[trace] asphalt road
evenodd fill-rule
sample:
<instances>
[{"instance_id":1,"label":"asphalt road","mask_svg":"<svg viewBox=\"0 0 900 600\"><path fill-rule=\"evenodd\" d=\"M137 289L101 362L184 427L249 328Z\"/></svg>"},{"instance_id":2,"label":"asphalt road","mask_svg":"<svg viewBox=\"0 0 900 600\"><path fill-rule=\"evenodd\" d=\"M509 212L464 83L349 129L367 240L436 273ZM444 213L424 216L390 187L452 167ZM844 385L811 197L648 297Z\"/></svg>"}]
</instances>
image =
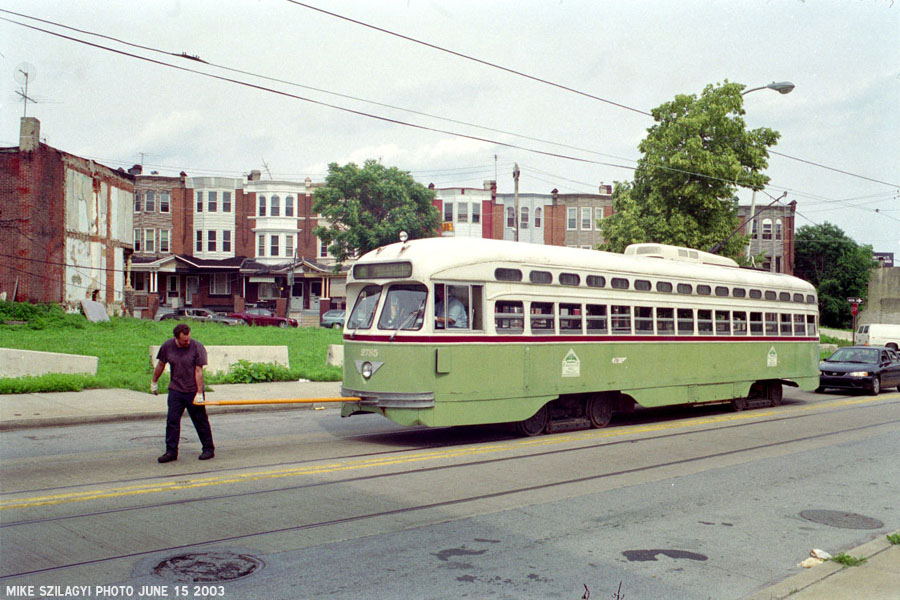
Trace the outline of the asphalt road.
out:
<instances>
[{"instance_id":1,"label":"asphalt road","mask_svg":"<svg viewBox=\"0 0 900 600\"><path fill-rule=\"evenodd\" d=\"M85 597L274 599L281 598L582 598L587 588L593 598L741 598L795 572L812 547L836 553L897 529L900 518L900 468L896 460L900 431L900 393L876 397L786 391L784 406L733 413L723 407L640 412L614 421L609 428L521 440L502 427L402 429L374 415L340 419L335 409L213 416L217 455L213 461L198 462L199 445L186 419L179 461L159 466L163 423L151 421L12 431L0 437L0 541L0 592L17 585L34 586L35 597L73 597L79 586L88 586Z\"/></svg>"}]
</instances>

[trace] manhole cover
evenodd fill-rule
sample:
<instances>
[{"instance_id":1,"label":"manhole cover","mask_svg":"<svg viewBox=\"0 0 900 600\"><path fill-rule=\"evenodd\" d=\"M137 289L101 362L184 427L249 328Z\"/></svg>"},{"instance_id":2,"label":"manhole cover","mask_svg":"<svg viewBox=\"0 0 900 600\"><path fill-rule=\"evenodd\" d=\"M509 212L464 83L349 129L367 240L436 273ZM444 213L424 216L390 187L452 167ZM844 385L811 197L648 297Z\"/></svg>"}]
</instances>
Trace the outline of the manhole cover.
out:
<instances>
[{"instance_id":1,"label":"manhole cover","mask_svg":"<svg viewBox=\"0 0 900 600\"><path fill-rule=\"evenodd\" d=\"M881 529L884 525L882 522L876 519L853 513L831 510L808 510L800 512L800 516L810 521L835 527L850 529Z\"/></svg>"},{"instance_id":2,"label":"manhole cover","mask_svg":"<svg viewBox=\"0 0 900 600\"><path fill-rule=\"evenodd\" d=\"M263 562L255 557L245 554L237 554L230 552L204 552L179 555L165 560L152 569L155 574L172 581L190 583L231 581L248 576L263 566Z\"/></svg>"}]
</instances>

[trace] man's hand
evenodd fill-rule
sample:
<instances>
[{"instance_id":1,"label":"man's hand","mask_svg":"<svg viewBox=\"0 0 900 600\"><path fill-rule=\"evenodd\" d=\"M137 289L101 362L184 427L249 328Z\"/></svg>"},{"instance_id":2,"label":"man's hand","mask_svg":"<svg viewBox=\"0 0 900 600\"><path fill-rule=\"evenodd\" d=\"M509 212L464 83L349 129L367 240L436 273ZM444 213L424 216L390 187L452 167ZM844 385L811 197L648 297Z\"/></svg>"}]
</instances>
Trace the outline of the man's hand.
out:
<instances>
[{"instance_id":1,"label":"man's hand","mask_svg":"<svg viewBox=\"0 0 900 600\"><path fill-rule=\"evenodd\" d=\"M158 383L156 382L151 381L150 388L151 393L155 395L159 394L158 393Z\"/></svg>"}]
</instances>

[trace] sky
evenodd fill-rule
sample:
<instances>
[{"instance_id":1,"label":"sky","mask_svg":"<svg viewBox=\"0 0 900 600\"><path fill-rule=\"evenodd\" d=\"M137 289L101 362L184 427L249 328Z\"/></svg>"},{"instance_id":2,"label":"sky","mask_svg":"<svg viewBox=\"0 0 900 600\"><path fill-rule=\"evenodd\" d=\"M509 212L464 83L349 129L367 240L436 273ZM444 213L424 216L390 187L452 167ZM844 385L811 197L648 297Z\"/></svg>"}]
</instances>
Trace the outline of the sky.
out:
<instances>
[{"instance_id":1,"label":"sky","mask_svg":"<svg viewBox=\"0 0 900 600\"><path fill-rule=\"evenodd\" d=\"M680 94L701 94L705 85L731 81L751 88L788 80L797 87L787 96L765 88L744 96L747 127L771 127L782 134L768 165L769 185L755 200L760 207L782 196L797 202L797 228L830 221L859 243L900 256L900 1L882 0L628 0L483 0L479 1L391 0L119 0L2 0L1 13L0 44L0 146L16 146L22 112L40 119L43 142L116 168L142 163L146 174L240 177L259 169L264 178L323 181L329 164L375 160L410 172L417 181L439 187L482 187L484 180L497 179L499 193L513 192L513 167L518 163L522 193L596 193L600 184L632 180L641 141L654 120L645 113ZM11 20L90 42L92 46L13 24ZM36 102L22 103L23 70L29 73L27 95ZM751 191L738 191L741 204L751 203Z\"/></svg>"}]
</instances>

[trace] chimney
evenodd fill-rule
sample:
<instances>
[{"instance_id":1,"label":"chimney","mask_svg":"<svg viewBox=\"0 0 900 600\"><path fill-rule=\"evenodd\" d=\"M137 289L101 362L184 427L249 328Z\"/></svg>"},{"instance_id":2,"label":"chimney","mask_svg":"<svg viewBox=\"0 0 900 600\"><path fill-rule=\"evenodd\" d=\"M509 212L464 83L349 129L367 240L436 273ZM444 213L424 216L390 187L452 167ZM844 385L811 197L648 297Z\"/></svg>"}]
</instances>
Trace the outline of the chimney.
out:
<instances>
[{"instance_id":1,"label":"chimney","mask_svg":"<svg viewBox=\"0 0 900 600\"><path fill-rule=\"evenodd\" d=\"M248 177L248 181L259 181L261 178L261 171L257 170L251 170L251 171Z\"/></svg>"},{"instance_id":2,"label":"chimney","mask_svg":"<svg viewBox=\"0 0 900 600\"><path fill-rule=\"evenodd\" d=\"M494 180L484 180L483 182L483 186L484 190L490 191L490 190L494 189L496 185L496 181Z\"/></svg>"},{"instance_id":3,"label":"chimney","mask_svg":"<svg viewBox=\"0 0 900 600\"><path fill-rule=\"evenodd\" d=\"M134 164L129 170L128 168L128 173L132 175L141 175L142 173L142 165L138 164Z\"/></svg>"},{"instance_id":4,"label":"chimney","mask_svg":"<svg viewBox=\"0 0 900 600\"><path fill-rule=\"evenodd\" d=\"M40 123L38 119L33 117L21 117L19 149L24 152L30 152L40 147Z\"/></svg>"}]
</instances>

